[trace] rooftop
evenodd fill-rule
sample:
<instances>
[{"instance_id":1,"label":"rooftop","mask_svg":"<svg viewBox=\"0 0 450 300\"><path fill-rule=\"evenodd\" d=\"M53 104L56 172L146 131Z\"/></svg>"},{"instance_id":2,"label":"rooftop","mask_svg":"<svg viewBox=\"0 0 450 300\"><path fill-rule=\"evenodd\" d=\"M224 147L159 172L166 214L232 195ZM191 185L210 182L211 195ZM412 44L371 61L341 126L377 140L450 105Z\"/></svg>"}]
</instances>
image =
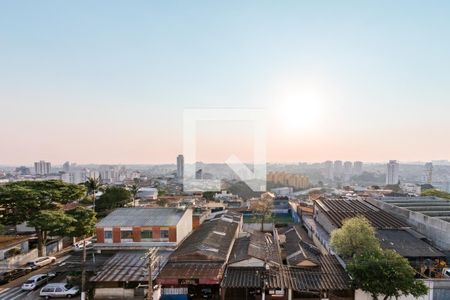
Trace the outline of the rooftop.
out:
<instances>
[{"instance_id":1,"label":"rooftop","mask_svg":"<svg viewBox=\"0 0 450 300\"><path fill-rule=\"evenodd\" d=\"M281 264L282 262L279 253L277 245L274 240L271 234L266 234L259 232L255 232L247 236L236 239L229 259L229 263L233 264L234 263L252 258L256 258L262 261L266 261Z\"/></svg>"},{"instance_id":2,"label":"rooftop","mask_svg":"<svg viewBox=\"0 0 450 300\"><path fill-rule=\"evenodd\" d=\"M295 291L312 291L335 290L345 290L350 288L349 283L349 278L345 271L334 256L330 255L325 255L320 257L320 268L300 268L289 266L280 266L272 267L268 270L263 268L249 267L227 267L221 286L228 288L259 288L263 286L265 280L268 288L291 288Z\"/></svg>"},{"instance_id":3,"label":"rooftop","mask_svg":"<svg viewBox=\"0 0 450 300\"><path fill-rule=\"evenodd\" d=\"M7 248L7 247L16 245L25 241L29 239L29 237L27 236L11 236L3 235L1 236L0 237L0 248Z\"/></svg>"},{"instance_id":4,"label":"rooftop","mask_svg":"<svg viewBox=\"0 0 450 300\"><path fill-rule=\"evenodd\" d=\"M450 222L450 200L445 199L436 197L382 197L376 199L378 200L411 211L423 214L427 216L443 220L443 221Z\"/></svg>"},{"instance_id":5,"label":"rooftop","mask_svg":"<svg viewBox=\"0 0 450 300\"><path fill-rule=\"evenodd\" d=\"M181 262L204 261L216 262L218 261L225 262L227 259L234 241L239 226L239 222L225 215L220 218L215 219L206 222L202 224L185 239L172 254L169 259L170 262Z\"/></svg>"},{"instance_id":6,"label":"rooftop","mask_svg":"<svg viewBox=\"0 0 450 300\"><path fill-rule=\"evenodd\" d=\"M381 244L381 247L385 249L390 249L395 251L399 254L404 257L411 258L434 258L445 257L445 254L444 254L429 244L415 236L411 233L406 230L377 230L377 236Z\"/></svg>"},{"instance_id":7,"label":"rooftop","mask_svg":"<svg viewBox=\"0 0 450 300\"><path fill-rule=\"evenodd\" d=\"M401 220L369 203L363 200L351 199L321 199L316 201L316 203L336 227L341 227L344 220L348 218L359 216L363 216L368 219L373 226L378 229L394 229L407 228L411 227Z\"/></svg>"},{"instance_id":8,"label":"rooftop","mask_svg":"<svg viewBox=\"0 0 450 300\"><path fill-rule=\"evenodd\" d=\"M89 281L94 282L146 282L148 279L147 274L147 266L148 260L145 256L145 251L135 252L125 251L127 252L119 252L110 258L102 265L101 270ZM159 252L157 257L152 264L153 268L152 276L154 279L167 261L168 252Z\"/></svg>"},{"instance_id":9,"label":"rooftop","mask_svg":"<svg viewBox=\"0 0 450 300\"><path fill-rule=\"evenodd\" d=\"M97 223L97 227L127 226L129 227L136 226L175 226L186 212L185 210L174 208L146 208L141 207L137 208L119 208L110 213L110 214Z\"/></svg>"}]
</instances>

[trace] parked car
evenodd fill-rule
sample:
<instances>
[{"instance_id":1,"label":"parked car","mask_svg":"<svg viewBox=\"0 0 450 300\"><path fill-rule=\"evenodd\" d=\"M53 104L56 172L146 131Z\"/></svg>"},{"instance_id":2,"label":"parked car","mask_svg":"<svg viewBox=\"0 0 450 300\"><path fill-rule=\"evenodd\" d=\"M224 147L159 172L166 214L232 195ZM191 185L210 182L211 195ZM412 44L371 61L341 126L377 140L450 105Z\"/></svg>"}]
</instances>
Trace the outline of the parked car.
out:
<instances>
[{"instance_id":1,"label":"parked car","mask_svg":"<svg viewBox=\"0 0 450 300\"><path fill-rule=\"evenodd\" d=\"M46 256L42 257L39 257L36 259L27 263L26 266L29 267L34 270L39 268L50 264L56 261L56 257L50 256Z\"/></svg>"},{"instance_id":2,"label":"parked car","mask_svg":"<svg viewBox=\"0 0 450 300\"><path fill-rule=\"evenodd\" d=\"M21 289L24 290L33 290L47 283L48 283L49 279L55 277L55 273L48 273L46 274L38 274L31 277L26 281L22 284Z\"/></svg>"},{"instance_id":3,"label":"parked car","mask_svg":"<svg viewBox=\"0 0 450 300\"><path fill-rule=\"evenodd\" d=\"M39 296L44 297L45 297L45 299L53 298L62 297L70 298L76 295L80 292L79 287L70 285L71 284L65 283L50 283L43 287L40 291Z\"/></svg>"},{"instance_id":4,"label":"parked car","mask_svg":"<svg viewBox=\"0 0 450 300\"><path fill-rule=\"evenodd\" d=\"M31 269L29 268L17 268L19 269L5 270L1 270L0 273L0 283L6 283L13 280L25 275L31 272Z\"/></svg>"},{"instance_id":5,"label":"parked car","mask_svg":"<svg viewBox=\"0 0 450 300\"><path fill-rule=\"evenodd\" d=\"M75 251L82 251L84 246L84 242L82 241L78 241L80 242L75 243L72 248ZM92 241L88 240L85 241L86 245L86 249L89 249L93 247Z\"/></svg>"}]
</instances>

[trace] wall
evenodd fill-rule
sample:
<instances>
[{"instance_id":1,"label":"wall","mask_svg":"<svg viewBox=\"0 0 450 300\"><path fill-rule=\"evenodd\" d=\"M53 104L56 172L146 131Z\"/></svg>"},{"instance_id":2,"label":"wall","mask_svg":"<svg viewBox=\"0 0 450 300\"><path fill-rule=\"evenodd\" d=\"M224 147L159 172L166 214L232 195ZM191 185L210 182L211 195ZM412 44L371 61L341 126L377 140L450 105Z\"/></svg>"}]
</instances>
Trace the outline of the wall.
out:
<instances>
[{"instance_id":1,"label":"wall","mask_svg":"<svg viewBox=\"0 0 450 300\"><path fill-rule=\"evenodd\" d=\"M396 300L446 300L450 299L450 279L435 279L431 280L424 280L425 284L428 286L429 290L428 294L424 296L416 298L412 296L401 296ZM372 297L367 293L360 290L355 290L355 300L372 300ZM383 299L380 295L378 299Z\"/></svg>"},{"instance_id":2,"label":"wall","mask_svg":"<svg viewBox=\"0 0 450 300\"><path fill-rule=\"evenodd\" d=\"M255 231L260 231L261 229L261 223L244 223L242 229L244 232ZM263 228L265 232L272 232L273 230L273 224L271 223L264 223Z\"/></svg>"},{"instance_id":3,"label":"wall","mask_svg":"<svg viewBox=\"0 0 450 300\"><path fill-rule=\"evenodd\" d=\"M446 251L450 251L450 222L446 222L442 220L424 215L423 214L407 210L379 200L373 199L368 199L368 202L386 211L395 215L406 222L419 232L424 235L433 242L436 246L442 250Z\"/></svg>"},{"instance_id":4,"label":"wall","mask_svg":"<svg viewBox=\"0 0 450 300\"><path fill-rule=\"evenodd\" d=\"M28 261L36 259L38 256L38 249L34 249L24 254L20 254L13 257L11 257L5 260L0 261L0 269L7 269L21 266L27 263Z\"/></svg>"},{"instance_id":5,"label":"wall","mask_svg":"<svg viewBox=\"0 0 450 300\"><path fill-rule=\"evenodd\" d=\"M192 209L187 209L182 217L179 221L176 227L176 236L177 244L178 244L187 237L192 230Z\"/></svg>"}]
</instances>

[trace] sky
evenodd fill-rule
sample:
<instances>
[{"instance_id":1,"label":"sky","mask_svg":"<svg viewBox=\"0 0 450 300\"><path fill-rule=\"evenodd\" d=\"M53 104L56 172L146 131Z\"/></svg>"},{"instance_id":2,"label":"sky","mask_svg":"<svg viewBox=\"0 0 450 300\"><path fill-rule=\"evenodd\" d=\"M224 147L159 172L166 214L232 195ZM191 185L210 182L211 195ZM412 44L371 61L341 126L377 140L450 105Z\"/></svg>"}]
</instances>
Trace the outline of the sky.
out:
<instances>
[{"instance_id":1,"label":"sky","mask_svg":"<svg viewBox=\"0 0 450 300\"><path fill-rule=\"evenodd\" d=\"M330 159L377 161L396 159L400 161L450 159L450 117L450 2L442 1L212 1L4 1L0 4L0 164L29 164L40 159L59 164L68 161L80 163L174 163L177 155L183 152L183 111L187 109L260 109L266 112L266 142L267 160L273 162L323 161ZM252 144L254 129L249 121L201 121L196 139L198 161L222 162L231 154L250 162L256 146Z\"/></svg>"}]
</instances>

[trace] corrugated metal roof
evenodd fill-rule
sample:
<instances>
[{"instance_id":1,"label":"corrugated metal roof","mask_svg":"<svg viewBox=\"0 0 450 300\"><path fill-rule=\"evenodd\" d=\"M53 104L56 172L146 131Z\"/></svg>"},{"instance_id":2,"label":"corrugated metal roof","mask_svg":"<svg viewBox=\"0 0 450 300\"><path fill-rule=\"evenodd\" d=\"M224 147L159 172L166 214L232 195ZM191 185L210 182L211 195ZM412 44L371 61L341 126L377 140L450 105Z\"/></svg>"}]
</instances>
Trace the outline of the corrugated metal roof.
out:
<instances>
[{"instance_id":1,"label":"corrugated metal roof","mask_svg":"<svg viewBox=\"0 0 450 300\"><path fill-rule=\"evenodd\" d=\"M169 258L172 263L176 261L183 262L196 261L225 262L232 247L239 224L233 221L226 221L222 219L215 219L202 224L183 241Z\"/></svg>"},{"instance_id":2,"label":"corrugated metal roof","mask_svg":"<svg viewBox=\"0 0 450 300\"><path fill-rule=\"evenodd\" d=\"M406 228L410 227L409 225L397 218L365 201L344 199L325 199L316 202L322 210L335 225L337 227L341 227L344 220L348 218L359 216L365 216L373 226L378 229L393 229Z\"/></svg>"},{"instance_id":3,"label":"corrugated metal roof","mask_svg":"<svg viewBox=\"0 0 450 300\"><path fill-rule=\"evenodd\" d=\"M350 288L349 277L334 256L327 255L319 257L320 267L316 268L301 268L289 266L272 266L268 271L264 268L244 267L228 267L224 275L221 285L226 288L258 288L262 287L264 283L267 288L291 288L295 291L309 291L338 290L346 290Z\"/></svg>"},{"instance_id":4,"label":"corrugated metal roof","mask_svg":"<svg viewBox=\"0 0 450 300\"><path fill-rule=\"evenodd\" d=\"M148 280L147 278L148 274L147 269L148 260L145 256L145 251L137 252L132 252L126 251L117 253L112 257L106 261L102 267L100 272L89 281L95 282L144 282ZM158 258L153 261L153 270L152 274L153 280L167 261L168 253L162 252L158 254Z\"/></svg>"},{"instance_id":5,"label":"corrugated metal roof","mask_svg":"<svg viewBox=\"0 0 450 300\"><path fill-rule=\"evenodd\" d=\"M119 208L110 213L110 214L97 223L97 227L128 226L128 227L137 226L176 226L181 218L187 212L183 210L175 208L146 208L140 207L138 208Z\"/></svg>"},{"instance_id":6,"label":"corrugated metal roof","mask_svg":"<svg viewBox=\"0 0 450 300\"><path fill-rule=\"evenodd\" d=\"M193 262L183 263L175 262L177 263L168 262L162 270L157 279L201 279L199 278L211 279L213 278L218 279L221 277L223 270L223 263Z\"/></svg>"},{"instance_id":7,"label":"corrugated metal roof","mask_svg":"<svg viewBox=\"0 0 450 300\"><path fill-rule=\"evenodd\" d=\"M382 248L387 249L391 249L395 251L399 254L404 257L413 258L430 258L445 257L445 254L444 254L435 248L424 241L414 236L410 233L404 230L377 230L377 236L380 241Z\"/></svg>"},{"instance_id":8,"label":"corrugated metal roof","mask_svg":"<svg viewBox=\"0 0 450 300\"><path fill-rule=\"evenodd\" d=\"M229 259L229 263L233 263L241 261L248 259L252 257L259 259L263 261L266 259L268 261L280 264L282 263L279 253L277 245L273 239L272 235L259 232L252 232L249 236L238 238L235 242Z\"/></svg>"}]
</instances>

